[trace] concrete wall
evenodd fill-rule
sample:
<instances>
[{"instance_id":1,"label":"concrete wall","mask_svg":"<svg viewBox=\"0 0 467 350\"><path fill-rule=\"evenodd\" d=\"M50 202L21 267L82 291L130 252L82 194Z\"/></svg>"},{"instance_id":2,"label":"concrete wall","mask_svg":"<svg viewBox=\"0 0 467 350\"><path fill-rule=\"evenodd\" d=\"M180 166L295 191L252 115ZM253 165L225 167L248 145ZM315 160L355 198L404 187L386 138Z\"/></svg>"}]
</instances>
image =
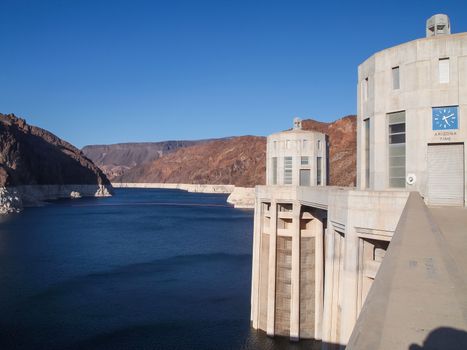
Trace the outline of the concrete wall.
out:
<instances>
[{"instance_id":1,"label":"concrete wall","mask_svg":"<svg viewBox=\"0 0 467 350\"><path fill-rule=\"evenodd\" d=\"M270 335L288 336L292 339L311 338L334 344L346 344L394 231L408 195L406 191L359 191L334 187L257 186L256 199L253 252L252 291L252 303L251 318L253 327L264 330Z\"/></svg>"},{"instance_id":2,"label":"concrete wall","mask_svg":"<svg viewBox=\"0 0 467 350\"><path fill-rule=\"evenodd\" d=\"M388 189L388 130L387 113L406 111L406 174L413 173L417 179L413 185L406 184L406 188L411 191L419 191L424 197L427 193L427 146L432 143L467 143L467 33L437 36L413 41L376 53L358 67L358 126L357 155L357 187L378 190ZM459 129L447 132L432 131L432 107L441 107L443 106L459 106ZM370 184L365 183L365 137L363 119L370 118ZM439 58L450 58L450 83L439 83ZM400 73L400 89L393 89L392 68L398 66ZM368 78L368 97L365 101L364 88ZM467 162L463 168L467 169ZM464 179L467 180L467 171Z\"/></svg>"}]
</instances>

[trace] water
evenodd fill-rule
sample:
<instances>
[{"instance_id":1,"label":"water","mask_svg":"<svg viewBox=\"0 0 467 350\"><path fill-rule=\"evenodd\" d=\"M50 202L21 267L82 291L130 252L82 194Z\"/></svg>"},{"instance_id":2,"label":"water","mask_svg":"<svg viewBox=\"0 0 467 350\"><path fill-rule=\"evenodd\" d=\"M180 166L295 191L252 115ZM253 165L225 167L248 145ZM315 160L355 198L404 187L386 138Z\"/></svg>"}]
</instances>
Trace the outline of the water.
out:
<instances>
[{"instance_id":1,"label":"water","mask_svg":"<svg viewBox=\"0 0 467 350\"><path fill-rule=\"evenodd\" d=\"M0 349L279 349L284 348L297 349L313 347L311 343L290 343L288 339L268 338L263 332L250 329L250 290L253 211L229 208L225 195L195 194L174 190L119 189L114 197L56 201L40 208L28 208L21 214L0 218Z\"/></svg>"}]
</instances>

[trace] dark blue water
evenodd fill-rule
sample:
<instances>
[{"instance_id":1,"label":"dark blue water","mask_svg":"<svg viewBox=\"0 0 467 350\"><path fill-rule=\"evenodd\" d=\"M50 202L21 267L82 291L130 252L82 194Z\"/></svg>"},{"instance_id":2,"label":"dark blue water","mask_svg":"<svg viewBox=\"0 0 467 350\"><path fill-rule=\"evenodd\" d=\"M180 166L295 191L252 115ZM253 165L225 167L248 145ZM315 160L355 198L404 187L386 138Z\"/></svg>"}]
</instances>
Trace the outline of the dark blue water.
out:
<instances>
[{"instance_id":1,"label":"dark blue water","mask_svg":"<svg viewBox=\"0 0 467 350\"><path fill-rule=\"evenodd\" d=\"M55 201L43 207L26 209L23 213L0 219L0 349L255 349L310 348L310 343L291 344L287 339L272 339L250 328L250 293L253 211L234 209L225 204L226 195L193 194L175 190L142 190L120 189L114 197Z\"/></svg>"}]
</instances>

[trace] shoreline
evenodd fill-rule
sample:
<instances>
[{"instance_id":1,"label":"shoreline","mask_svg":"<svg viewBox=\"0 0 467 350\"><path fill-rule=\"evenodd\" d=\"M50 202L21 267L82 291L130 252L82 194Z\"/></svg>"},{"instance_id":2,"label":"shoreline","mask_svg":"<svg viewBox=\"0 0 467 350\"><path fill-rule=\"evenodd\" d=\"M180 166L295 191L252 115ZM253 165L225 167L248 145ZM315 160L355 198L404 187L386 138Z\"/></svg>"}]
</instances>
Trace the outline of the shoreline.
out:
<instances>
[{"instance_id":1,"label":"shoreline","mask_svg":"<svg viewBox=\"0 0 467 350\"><path fill-rule=\"evenodd\" d=\"M22 211L24 207L40 206L43 201L65 198L100 197L107 197L112 195L112 188L132 188L165 189L176 189L194 193L229 194L226 202L239 209L253 209L255 204L255 188L237 187L233 185L197 184L155 183L112 183L111 186L107 185L87 185L79 184L57 185L25 185L5 187L0 187L0 215L4 215L12 213L18 213Z\"/></svg>"},{"instance_id":2,"label":"shoreline","mask_svg":"<svg viewBox=\"0 0 467 350\"><path fill-rule=\"evenodd\" d=\"M24 207L39 206L43 201L64 198L100 197L108 197L112 195L112 188L110 185L88 184L67 184L65 185L27 185L0 187L0 215L20 212Z\"/></svg>"},{"instance_id":3,"label":"shoreline","mask_svg":"<svg viewBox=\"0 0 467 350\"><path fill-rule=\"evenodd\" d=\"M137 188L170 189L176 189L194 193L208 193L229 194L227 202L231 204L236 208L243 209L253 209L255 202L255 188L239 187L232 185L201 184L191 184L169 183L112 183L113 188Z\"/></svg>"},{"instance_id":4,"label":"shoreline","mask_svg":"<svg viewBox=\"0 0 467 350\"><path fill-rule=\"evenodd\" d=\"M235 187L234 185L224 185L202 184L190 184L168 183L112 183L113 188L144 188L167 189L177 189L195 193L214 193L229 194L233 192Z\"/></svg>"}]
</instances>

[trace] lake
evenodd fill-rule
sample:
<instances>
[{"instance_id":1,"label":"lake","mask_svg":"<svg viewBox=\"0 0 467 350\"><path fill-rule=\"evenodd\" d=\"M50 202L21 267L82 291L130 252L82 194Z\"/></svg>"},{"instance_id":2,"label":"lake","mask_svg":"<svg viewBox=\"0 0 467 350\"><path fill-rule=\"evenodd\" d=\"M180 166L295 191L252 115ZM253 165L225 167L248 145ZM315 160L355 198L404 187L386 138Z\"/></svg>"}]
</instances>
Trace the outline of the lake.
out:
<instances>
[{"instance_id":1,"label":"lake","mask_svg":"<svg viewBox=\"0 0 467 350\"><path fill-rule=\"evenodd\" d=\"M283 349L301 349L315 347L311 342L293 343L284 338L269 338L263 332L253 330L250 326L251 257L253 224L253 211L231 208L226 202L226 195L212 194L198 194L175 190L141 189L116 189L114 197L53 201L42 207L24 209L22 213L0 218L0 349Z\"/></svg>"}]
</instances>

